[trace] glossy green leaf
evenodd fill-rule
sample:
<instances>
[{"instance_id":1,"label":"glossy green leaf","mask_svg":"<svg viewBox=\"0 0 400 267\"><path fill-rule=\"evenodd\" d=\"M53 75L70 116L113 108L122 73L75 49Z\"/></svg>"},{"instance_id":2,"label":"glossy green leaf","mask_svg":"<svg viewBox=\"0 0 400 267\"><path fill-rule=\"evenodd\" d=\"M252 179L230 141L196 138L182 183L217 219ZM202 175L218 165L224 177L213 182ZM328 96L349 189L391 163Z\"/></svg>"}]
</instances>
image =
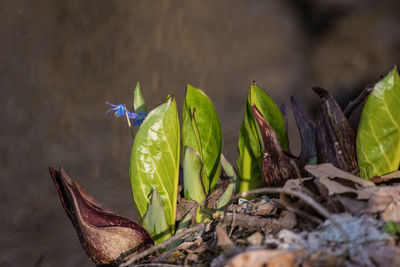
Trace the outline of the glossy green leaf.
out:
<instances>
[{"instance_id":1,"label":"glossy green leaf","mask_svg":"<svg viewBox=\"0 0 400 267\"><path fill-rule=\"evenodd\" d=\"M278 138L280 144L283 150L288 151L289 149L289 142L286 130L285 121L283 116L278 106L274 102L270 96L262 89L255 84L252 84L250 88L251 105L254 104L261 113L268 123L273 129Z\"/></svg>"},{"instance_id":2,"label":"glossy green leaf","mask_svg":"<svg viewBox=\"0 0 400 267\"><path fill-rule=\"evenodd\" d=\"M183 162L184 193L185 198L189 200L193 200L198 203L202 203L206 196L202 180L202 173L203 165L200 154L191 147L187 146Z\"/></svg>"},{"instance_id":3,"label":"glossy green leaf","mask_svg":"<svg viewBox=\"0 0 400 267\"><path fill-rule=\"evenodd\" d=\"M149 202L148 198L153 187L158 192L163 202L167 222L172 232L174 228L177 198L179 171L180 135L178 114L175 99L170 96L166 101L157 107L148 114L146 119L141 126L136 136L132 149L130 161L130 176L133 196L139 216L143 217L147 210Z\"/></svg>"},{"instance_id":4,"label":"glossy green leaf","mask_svg":"<svg viewBox=\"0 0 400 267\"><path fill-rule=\"evenodd\" d=\"M163 202L160 196L156 190L154 190L151 195L151 199L148 208L147 212L143 220L142 225L152 236L156 244L157 244L167 239L172 236L166 219L163 204Z\"/></svg>"},{"instance_id":5,"label":"glossy green leaf","mask_svg":"<svg viewBox=\"0 0 400 267\"><path fill-rule=\"evenodd\" d=\"M239 174L239 191L242 192L258 188L263 186L262 177L262 164L264 153L264 146L262 140L260 131L254 119L252 111L252 105L254 104L271 126L276 134L283 150L288 150L288 138L286 132L284 119L279 109L268 94L259 87L253 83L249 89L243 117L242 124L239 134L239 140L238 144L239 156L237 163Z\"/></svg>"},{"instance_id":6,"label":"glossy green leaf","mask_svg":"<svg viewBox=\"0 0 400 267\"><path fill-rule=\"evenodd\" d=\"M356 141L357 149L357 157L360 170L360 176L367 179L394 171L399 169L400 157L400 81L398 72L395 67L388 75L376 84L373 90L370 94L363 108L360 119Z\"/></svg>"},{"instance_id":7,"label":"glossy green leaf","mask_svg":"<svg viewBox=\"0 0 400 267\"><path fill-rule=\"evenodd\" d=\"M218 181L220 168L220 156L222 149L222 134L220 122L216 111L211 101L204 92L190 85L188 86L184 103L183 114L182 136L183 150L184 152L188 146L193 148L200 153L201 158L204 165L204 169L205 175L203 181L204 187L207 194L214 189ZM197 134L199 138L196 138Z\"/></svg>"},{"instance_id":8,"label":"glossy green leaf","mask_svg":"<svg viewBox=\"0 0 400 267\"><path fill-rule=\"evenodd\" d=\"M147 113L147 109L144 98L141 91L140 87L140 83L138 82L134 91L134 98L133 103L135 112L138 113Z\"/></svg>"}]
</instances>

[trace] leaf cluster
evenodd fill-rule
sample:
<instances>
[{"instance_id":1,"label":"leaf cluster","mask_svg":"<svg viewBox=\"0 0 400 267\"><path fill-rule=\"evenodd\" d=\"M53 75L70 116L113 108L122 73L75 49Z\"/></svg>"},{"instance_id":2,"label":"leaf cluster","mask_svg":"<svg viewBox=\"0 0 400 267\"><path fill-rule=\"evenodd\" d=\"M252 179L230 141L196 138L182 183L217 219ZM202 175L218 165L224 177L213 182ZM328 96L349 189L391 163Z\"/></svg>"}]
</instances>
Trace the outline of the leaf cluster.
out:
<instances>
[{"instance_id":1,"label":"leaf cluster","mask_svg":"<svg viewBox=\"0 0 400 267\"><path fill-rule=\"evenodd\" d=\"M269 95L255 83L250 84L244 109L238 144L239 156L236 169L222 156L222 131L218 115L210 99L202 90L188 85L183 107L182 125L180 125L175 99L171 96L149 113L135 136L130 162L130 176L134 201L143 225L158 243L195 222L207 222L214 211L224 208L236 191L244 192L264 186L282 186L289 179L301 177L307 173L304 169L305 164L330 163L341 169L368 179L388 173L398 169L400 161L400 81L396 67L388 75L371 87L367 88L353 101L343 111L329 92L319 87L312 88L320 98L320 107L315 122L309 118L295 99L291 99L292 110L298 127L301 139L301 153L297 156L290 153L287 126L286 110L284 106L278 107ZM138 85L134 94L134 108L146 113L146 105Z\"/></svg>"}]
</instances>

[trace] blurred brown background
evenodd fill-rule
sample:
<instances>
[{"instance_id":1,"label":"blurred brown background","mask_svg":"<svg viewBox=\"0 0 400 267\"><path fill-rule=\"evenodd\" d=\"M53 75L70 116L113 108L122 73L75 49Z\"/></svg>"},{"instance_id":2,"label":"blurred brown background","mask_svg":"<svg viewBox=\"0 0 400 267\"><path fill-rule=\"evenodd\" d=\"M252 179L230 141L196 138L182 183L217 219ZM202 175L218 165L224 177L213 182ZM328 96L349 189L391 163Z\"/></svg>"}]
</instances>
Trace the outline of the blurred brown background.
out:
<instances>
[{"instance_id":1,"label":"blurred brown background","mask_svg":"<svg viewBox=\"0 0 400 267\"><path fill-rule=\"evenodd\" d=\"M47 170L48 166L62 166L97 199L124 216L135 218L128 174L128 165L132 141L125 121L106 114L106 100L116 104L124 103L131 107L132 89L139 80L149 107L154 107L170 93L176 95L180 111L187 83L202 88L213 101L220 116L224 135L224 152L233 164L237 156L236 146L243 108L249 83L255 79L278 103L287 102L291 94L307 107L311 117L318 98L310 91L311 86L318 85L330 90L342 103L355 96L364 86L377 80L395 65L400 63L400 6L397 1L352 0L314 1L310 0L198 1L54 1L2 0L0 4L0 87L1 93L0 116L1 125L0 146L1 151L0 222L0 266L92 266L80 245L70 222L63 210ZM291 136L296 138L297 132L291 124ZM293 141L293 150L298 153L298 143Z\"/></svg>"}]
</instances>

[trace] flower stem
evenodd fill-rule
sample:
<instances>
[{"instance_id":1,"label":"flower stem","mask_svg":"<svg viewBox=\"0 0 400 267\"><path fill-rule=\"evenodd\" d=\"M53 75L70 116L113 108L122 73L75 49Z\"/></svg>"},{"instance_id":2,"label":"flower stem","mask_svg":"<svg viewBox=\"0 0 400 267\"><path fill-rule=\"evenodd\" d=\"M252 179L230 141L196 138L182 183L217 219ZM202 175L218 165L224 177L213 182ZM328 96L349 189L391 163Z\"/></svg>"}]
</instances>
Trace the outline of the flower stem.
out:
<instances>
[{"instance_id":1,"label":"flower stem","mask_svg":"<svg viewBox=\"0 0 400 267\"><path fill-rule=\"evenodd\" d=\"M128 125L132 136L134 138L135 136L132 126L130 122L130 120L127 112L125 110L125 113Z\"/></svg>"}]
</instances>

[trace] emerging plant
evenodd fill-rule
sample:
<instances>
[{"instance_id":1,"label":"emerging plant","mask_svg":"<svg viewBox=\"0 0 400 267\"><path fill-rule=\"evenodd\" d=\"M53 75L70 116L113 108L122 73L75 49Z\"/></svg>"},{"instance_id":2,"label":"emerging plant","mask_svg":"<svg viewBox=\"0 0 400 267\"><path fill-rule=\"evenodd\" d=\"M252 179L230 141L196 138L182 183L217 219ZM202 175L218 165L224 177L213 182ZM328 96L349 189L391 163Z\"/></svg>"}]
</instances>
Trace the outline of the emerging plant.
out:
<instances>
[{"instance_id":1,"label":"emerging plant","mask_svg":"<svg viewBox=\"0 0 400 267\"><path fill-rule=\"evenodd\" d=\"M301 154L297 156L290 154L285 109L280 110L267 93L253 82L249 87L238 143L239 157L237 161L237 172L222 154L222 134L220 122L216 111L211 101L203 91L188 84L183 108L181 133L176 103L173 96L168 96L163 102L148 113L139 83L135 88L133 102L135 113L129 112L125 105L113 105L107 112L113 111L115 115L126 117L134 139L130 160L129 173L136 210L144 229L134 224L137 230L137 243L151 244L150 233L156 244L162 242L193 223L209 222L213 213L224 208L228 203L234 193L247 191L265 186L283 186L288 179L303 177L307 174L304 165L319 163L330 163L337 167L366 179L392 172L398 169L400 160L400 79L396 67L387 76L373 86L366 89L342 111L328 91L318 87L312 88L320 98L320 108L315 123L307 117L295 98L291 98L292 109L301 138ZM70 207L65 205L65 189L60 191L59 181L60 174L52 170L52 176L56 183L64 207L71 218ZM129 119L134 119L134 124L139 126L137 133L133 132ZM182 193L178 185L182 186Z\"/></svg>"},{"instance_id":2,"label":"emerging plant","mask_svg":"<svg viewBox=\"0 0 400 267\"><path fill-rule=\"evenodd\" d=\"M98 265L118 264L118 260L123 260L122 254L128 251L135 252L139 252L153 245L154 243L149 233L138 224L126 218L122 217L105 207L90 196L79 184L72 180L61 167L59 172L50 167L50 173L56 186L63 207L77 232L81 244L85 251L94 263Z\"/></svg>"}]
</instances>

